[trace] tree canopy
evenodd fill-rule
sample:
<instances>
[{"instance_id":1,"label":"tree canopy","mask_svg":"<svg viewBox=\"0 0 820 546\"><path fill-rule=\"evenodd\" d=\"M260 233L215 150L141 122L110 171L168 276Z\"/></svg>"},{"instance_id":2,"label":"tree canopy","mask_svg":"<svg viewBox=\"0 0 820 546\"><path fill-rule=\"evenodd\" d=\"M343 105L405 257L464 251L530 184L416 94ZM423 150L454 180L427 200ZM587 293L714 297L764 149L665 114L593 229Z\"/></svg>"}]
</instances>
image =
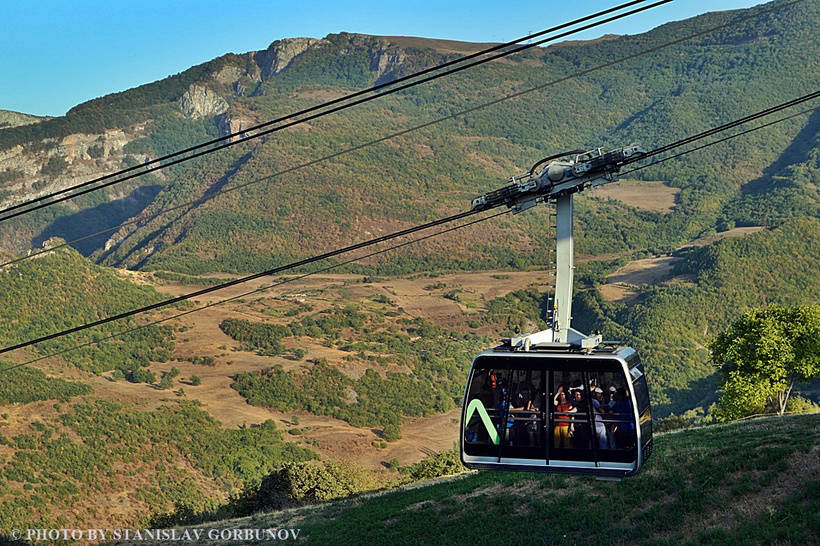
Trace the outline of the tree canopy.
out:
<instances>
[{"instance_id":1,"label":"tree canopy","mask_svg":"<svg viewBox=\"0 0 820 546\"><path fill-rule=\"evenodd\" d=\"M730 420L763 411L767 408L774 408L782 415L795 383L820 378L820 305L811 305L790 307L772 306L752 310L737 320L711 343L712 359L721 374L723 391L717 416L721 420Z\"/></svg>"}]
</instances>

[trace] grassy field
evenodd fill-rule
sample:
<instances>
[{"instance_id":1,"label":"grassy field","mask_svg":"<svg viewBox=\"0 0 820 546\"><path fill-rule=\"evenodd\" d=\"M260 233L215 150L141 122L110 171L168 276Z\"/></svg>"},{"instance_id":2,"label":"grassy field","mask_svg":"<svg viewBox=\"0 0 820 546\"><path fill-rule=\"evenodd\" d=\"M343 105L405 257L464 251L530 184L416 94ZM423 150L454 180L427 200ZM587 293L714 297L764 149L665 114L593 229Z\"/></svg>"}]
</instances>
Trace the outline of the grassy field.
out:
<instances>
[{"instance_id":1,"label":"grassy field","mask_svg":"<svg viewBox=\"0 0 820 546\"><path fill-rule=\"evenodd\" d=\"M300 528L299 541L307 543L390 544L624 544L637 542L651 544L816 544L820 535L820 465L818 461L819 414L760 419L656 435L654 455L639 476L616 483L595 481L591 478L515 473L476 472L405 489L229 521L209 523L202 528Z\"/></svg>"}]
</instances>

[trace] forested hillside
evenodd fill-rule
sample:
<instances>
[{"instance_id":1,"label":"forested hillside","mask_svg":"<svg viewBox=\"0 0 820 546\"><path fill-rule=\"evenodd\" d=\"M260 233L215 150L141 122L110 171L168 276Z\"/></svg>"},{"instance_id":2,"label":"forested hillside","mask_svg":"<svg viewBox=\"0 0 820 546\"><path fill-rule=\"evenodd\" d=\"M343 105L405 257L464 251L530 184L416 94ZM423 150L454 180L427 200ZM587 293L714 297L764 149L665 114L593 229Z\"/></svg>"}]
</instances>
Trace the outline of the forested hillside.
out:
<instances>
[{"instance_id":1,"label":"forested hillside","mask_svg":"<svg viewBox=\"0 0 820 546\"><path fill-rule=\"evenodd\" d=\"M660 416L672 411L677 413L700 406L704 412L715 399L716 383L706 347L710 340L744 312L752 308L770 304L793 305L817 302L820 298L820 286L817 273L820 268L820 222L815 217L785 221L780 227L733 239L728 239L703 247L687 247L677 252L672 277L665 282L642 286L635 301L624 303L608 303L597 289L582 289L576 298L574 311L575 325L583 331L602 330L613 338L622 339L640 350L652 378L652 396Z\"/></svg>"},{"instance_id":2,"label":"forested hillside","mask_svg":"<svg viewBox=\"0 0 820 546\"><path fill-rule=\"evenodd\" d=\"M166 186L155 198L143 196L146 213L201 198L201 202L120 231L103 250L105 237L98 238L96 258L110 265L200 273L208 271L252 271L466 208L473 195L496 186L545 155L568 149L619 146L638 141L648 149L806 93L816 81L811 67L819 53L812 35L819 9L812 2L803 3L580 77L303 169L275 177L280 170L608 62L729 21L745 12L716 13L665 25L647 33L595 42L532 50L412 89L172 168L167 180L153 180L154 187ZM40 138L139 126L123 150L124 162L154 157L229 130L236 130L454 57L419 39L412 47L369 36L338 34L319 40L276 41L267 51L226 56L161 81L79 105L62 118L0 131L0 145L37 147ZM717 228L735 225L775 225L787 217L816 213L817 194L804 167L817 136L817 114L793 120L639 173L640 178L662 181L680 190L674 210L666 213L641 210L616 202L580 199L578 251L589 254L648 249L670 249ZM486 225L477 240L455 236L440 245L422 245L400 258L385 258L377 271L398 273L422 269L507 267L544 263L549 235L544 210ZM76 211L59 206L26 219L26 233L79 236L68 220ZM184 95L196 91L208 100L204 111L185 110ZM88 228L117 225L111 218L91 217ZM222 197L215 192L249 182L255 183ZM20 244L19 238L3 237L5 244ZM775 184L773 198L759 197Z\"/></svg>"},{"instance_id":3,"label":"forested hillside","mask_svg":"<svg viewBox=\"0 0 820 546\"><path fill-rule=\"evenodd\" d=\"M70 248L62 248L0 270L0 342L4 347L36 338L161 300L163 296L151 287L137 285L106 268L94 265ZM29 356L34 357L58 352L94 341L99 341L99 345L88 345L61 356L72 365L85 370L98 373L116 369L131 379L139 381L144 369L152 361L166 361L174 347L172 329L167 326L149 326L112 339L105 339L112 334L132 329L139 323L134 319L127 319L38 344L29 350ZM58 239L49 244L60 244Z\"/></svg>"},{"instance_id":4,"label":"forested hillside","mask_svg":"<svg viewBox=\"0 0 820 546\"><path fill-rule=\"evenodd\" d=\"M645 34L532 50L408 90L180 165L121 199L133 203L114 214L102 195L85 197L78 208L64 204L0 224L0 243L18 251L29 233L33 242L58 233L70 238L118 222L145 207L145 214L194 201L169 213L78 244L78 248L102 264L161 271L161 275L255 271L466 208L472 195L501 184L505 177L558 150L640 142L648 149L808 92L815 83L817 4L803 1L757 18L392 139L279 177L275 173L364 142L651 48L771 6L778 2L743 11L715 13L664 25ZM658 181L675 190L672 210L649 210L617 200L581 195L577 207L577 250L583 254L625 257L670 252L695 238L739 226L762 226L771 230L737 241L679 251L674 282L641 288L638 303L608 303L593 289L579 294L575 319L582 330L598 329L637 345L656 377L654 396L661 413L708 405L714 394L704 345L743 308L759 304L816 301L818 178L818 116L816 112L636 173L637 179ZM222 57L163 80L80 104L63 117L0 130L0 146L11 160L48 149L78 133L102 135L72 156L53 155L40 170L36 184L78 173L78 167L121 156L126 165L153 157L451 59L478 45L383 38L342 33L318 39L277 40L265 51ZM157 299L149 290L121 289L112 276L67 252L60 267L52 255L7 269L2 337L10 344ZM383 274L548 265L551 239L547 209L482 224L473 230L346 268L354 272ZM167 360L172 336L167 327L152 327L70 356L76 366L97 372L116 368L133 380L151 380L141 369L152 360ZM48 275L61 275L58 284L74 287L67 303L54 301L55 293L35 287L55 282ZM257 403L265 397L251 394L265 377L240 376L241 392ZM586 285L599 283L612 264L588 264ZM7 187L18 188L28 171L5 168ZM43 345L36 354L44 354L98 333ZM452 377L442 384L444 399L456 398ZM110 148L110 131L122 131L121 148ZM360 422L385 425L389 419L370 417ZM222 196L219 192L244 183L248 186ZM37 313L46 308L58 310L43 318ZM80 282L91 274L97 284ZM350 342L374 343L353 337Z\"/></svg>"},{"instance_id":5,"label":"forested hillside","mask_svg":"<svg viewBox=\"0 0 820 546\"><path fill-rule=\"evenodd\" d=\"M285 462L308 460L315 456L308 450L285 442L272 420L253 428L227 430L192 402L173 403L157 410L147 411L128 405L92 399L70 405L41 403L33 409L53 414L47 418L27 422L22 414L4 412L0 417L0 451L5 459L0 467L0 499L0 526L3 530L31 526L79 525L84 521L110 526L149 524L151 518L177 510L192 513L213 510L248 484L253 484Z\"/></svg>"}]
</instances>

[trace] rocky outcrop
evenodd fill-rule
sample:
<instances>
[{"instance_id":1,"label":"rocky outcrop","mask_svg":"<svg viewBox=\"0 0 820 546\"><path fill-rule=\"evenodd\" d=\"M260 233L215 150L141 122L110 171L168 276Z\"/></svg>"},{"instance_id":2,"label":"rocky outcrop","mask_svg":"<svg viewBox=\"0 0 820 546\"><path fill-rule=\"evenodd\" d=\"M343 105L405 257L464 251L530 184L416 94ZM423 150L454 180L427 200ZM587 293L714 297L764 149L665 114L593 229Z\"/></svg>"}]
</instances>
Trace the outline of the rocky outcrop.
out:
<instances>
[{"instance_id":1,"label":"rocky outcrop","mask_svg":"<svg viewBox=\"0 0 820 546\"><path fill-rule=\"evenodd\" d=\"M224 85L228 85L232 84L247 74L242 69L234 65L227 65L214 74L214 79L218 82Z\"/></svg>"},{"instance_id":2,"label":"rocky outcrop","mask_svg":"<svg viewBox=\"0 0 820 546\"><path fill-rule=\"evenodd\" d=\"M256 56L256 61L261 70L262 79L265 80L269 79L288 67L292 60L306 51L310 48L319 44L328 43L324 40L309 38L290 38L275 41L264 51L259 52Z\"/></svg>"},{"instance_id":3,"label":"rocky outcrop","mask_svg":"<svg viewBox=\"0 0 820 546\"><path fill-rule=\"evenodd\" d=\"M126 144L144 134L144 125L131 126L128 133L120 129L113 129L100 134L71 134L59 139L52 138L41 141L39 146L32 149L19 145L0 151L0 173L17 173L19 176L12 178L7 174L6 178L0 185L0 207L5 207L74 185L84 182L94 177L113 172L122 167L125 156L124 148ZM148 157L143 154L128 154L132 160L142 162ZM59 170L46 168L55 157L59 160L55 163L63 165Z\"/></svg>"},{"instance_id":4,"label":"rocky outcrop","mask_svg":"<svg viewBox=\"0 0 820 546\"><path fill-rule=\"evenodd\" d=\"M367 50L370 63L370 69L377 79L395 73L405 60L406 56L404 52L399 46L383 39L366 35L350 33L329 34L325 39L301 38L293 38L274 41L267 50L257 53L254 58L261 71L262 80L267 80L287 69L295 59L307 51L319 47L333 47L338 55L346 55L356 51Z\"/></svg>"},{"instance_id":5,"label":"rocky outcrop","mask_svg":"<svg viewBox=\"0 0 820 546\"><path fill-rule=\"evenodd\" d=\"M224 113L228 110L229 105L225 99L215 92L205 87L193 83L183 94L179 100L179 106L184 115L189 118L194 119L218 115Z\"/></svg>"},{"instance_id":6,"label":"rocky outcrop","mask_svg":"<svg viewBox=\"0 0 820 546\"><path fill-rule=\"evenodd\" d=\"M382 40L377 40L369 50L369 54L371 63L370 67L371 71L375 72L377 79L387 75L391 75L395 73L403 63L406 57L404 53L400 48L393 46Z\"/></svg>"},{"instance_id":7,"label":"rocky outcrop","mask_svg":"<svg viewBox=\"0 0 820 546\"><path fill-rule=\"evenodd\" d=\"M254 125L255 122L241 115L234 113L228 112L217 117L216 122L221 135L235 134L239 136L231 137L231 142L242 138L247 135L242 134L241 132Z\"/></svg>"}]
</instances>

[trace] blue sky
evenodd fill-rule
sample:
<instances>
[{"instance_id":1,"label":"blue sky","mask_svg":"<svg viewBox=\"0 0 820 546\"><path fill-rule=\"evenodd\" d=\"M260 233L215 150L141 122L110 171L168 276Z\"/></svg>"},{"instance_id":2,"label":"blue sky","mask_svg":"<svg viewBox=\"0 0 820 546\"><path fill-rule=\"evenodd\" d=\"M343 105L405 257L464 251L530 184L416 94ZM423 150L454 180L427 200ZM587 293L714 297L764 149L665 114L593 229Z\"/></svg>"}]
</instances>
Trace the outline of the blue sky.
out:
<instances>
[{"instance_id":1,"label":"blue sky","mask_svg":"<svg viewBox=\"0 0 820 546\"><path fill-rule=\"evenodd\" d=\"M318 0L311 2L244 0L0 0L0 19L4 28L0 35L0 108L41 115L61 115L80 102L166 77L226 53L265 49L274 39L303 36L318 37L342 31L381 35L408 35L481 42L503 42L616 5L617 0L509 2L476 0L468 1L434 2L425 0L337 1ZM758 0L675 0L674 2L579 35L579 39L590 39L606 33L637 34L668 21L684 19L702 12L749 7L762 2Z\"/></svg>"}]
</instances>

